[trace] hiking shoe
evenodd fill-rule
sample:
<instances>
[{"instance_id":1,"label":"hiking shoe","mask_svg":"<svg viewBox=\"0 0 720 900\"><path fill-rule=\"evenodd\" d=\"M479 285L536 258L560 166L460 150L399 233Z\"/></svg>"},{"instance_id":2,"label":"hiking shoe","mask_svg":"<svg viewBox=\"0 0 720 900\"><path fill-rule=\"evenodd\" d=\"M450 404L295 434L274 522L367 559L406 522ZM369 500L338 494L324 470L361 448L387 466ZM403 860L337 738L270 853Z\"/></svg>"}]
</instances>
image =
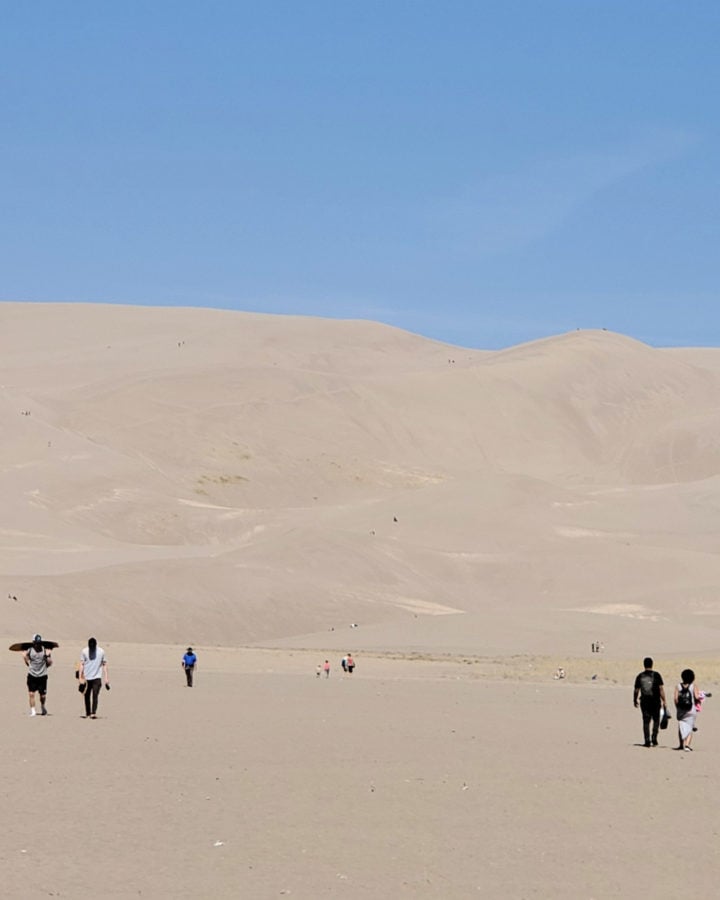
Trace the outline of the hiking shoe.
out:
<instances>
[{"instance_id":1,"label":"hiking shoe","mask_svg":"<svg viewBox=\"0 0 720 900\"><path fill-rule=\"evenodd\" d=\"M685 752L692 752L693 748L688 746L687 746L683 748Z\"/></svg>"},{"instance_id":2,"label":"hiking shoe","mask_svg":"<svg viewBox=\"0 0 720 900\"><path fill-rule=\"evenodd\" d=\"M41 716L45 716L47 715L47 711L45 706L44 705L41 709Z\"/></svg>"},{"instance_id":3,"label":"hiking shoe","mask_svg":"<svg viewBox=\"0 0 720 900\"><path fill-rule=\"evenodd\" d=\"M36 716L36 712L35 708L32 708L29 714L31 717Z\"/></svg>"},{"instance_id":4,"label":"hiking shoe","mask_svg":"<svg viewBox=\"0 0 720 900\"><path fill-rule=\"evenodd\" d=\"M644 744L644 747L648 748L651 747L651 743L648 741L647 740Z\"/></svg>"},{"instance_id":5,"label":"hiking shoe","mask_svg":"<svg viewBox=\"0 0 720 900\"><path fill-rule=\"evenodd\" d=\"M651 743L651 746L655 747L658 746L658 742L657 740L653 740Z\"/></svg>"}]
</instances>

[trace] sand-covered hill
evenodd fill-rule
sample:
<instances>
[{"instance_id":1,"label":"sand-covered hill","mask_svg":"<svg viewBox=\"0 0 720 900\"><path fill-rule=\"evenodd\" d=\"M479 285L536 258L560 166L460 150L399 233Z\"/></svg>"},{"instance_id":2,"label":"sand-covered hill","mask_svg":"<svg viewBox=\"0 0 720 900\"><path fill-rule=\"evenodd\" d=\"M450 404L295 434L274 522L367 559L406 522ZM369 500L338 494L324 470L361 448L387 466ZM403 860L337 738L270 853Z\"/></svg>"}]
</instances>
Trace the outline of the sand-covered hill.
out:
<instances>
[{"instance_id":1,"label":"sand-covered hill","mask_svg":"<svg viewBox=\"0 0 720 900\"><path fill-rule=\"evenodd\" d=\"M493 353L452 347L379 324L205 310L2 303L0 307L0 593L8 633L40 628L61 638L91 628L113 639L240 643L300 640L307 646L346 641L349 622L361 626L353 640L366 646L498 652L567 651L598 636L634 653L638 637L711 651L719 644L720 350L657 350L615 333L583 330Z\"/></svg>"}]
</instances>

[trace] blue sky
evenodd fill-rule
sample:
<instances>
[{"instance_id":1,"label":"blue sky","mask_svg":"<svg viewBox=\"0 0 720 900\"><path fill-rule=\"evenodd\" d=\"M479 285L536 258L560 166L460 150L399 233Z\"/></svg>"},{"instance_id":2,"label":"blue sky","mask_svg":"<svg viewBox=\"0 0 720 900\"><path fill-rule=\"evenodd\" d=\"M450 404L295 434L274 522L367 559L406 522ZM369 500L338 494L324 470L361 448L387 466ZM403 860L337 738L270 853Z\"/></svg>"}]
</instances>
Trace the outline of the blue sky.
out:
<instances>
[{"instance_id":1,"label":"blue sky","mask_svg":"<svg viewBox=\"0 0 720 900\"><path fill-rule=\"evenodd\" d=\"M608 327L656 345L720 345L719 261L720 157L720 3L665 0L381 0L210 0L107 3L37 1L5 5L0 33L0 299L226 307L253 311L374 319L442 340L492 349L580 327Z\"/></svg>"}]
</instances>

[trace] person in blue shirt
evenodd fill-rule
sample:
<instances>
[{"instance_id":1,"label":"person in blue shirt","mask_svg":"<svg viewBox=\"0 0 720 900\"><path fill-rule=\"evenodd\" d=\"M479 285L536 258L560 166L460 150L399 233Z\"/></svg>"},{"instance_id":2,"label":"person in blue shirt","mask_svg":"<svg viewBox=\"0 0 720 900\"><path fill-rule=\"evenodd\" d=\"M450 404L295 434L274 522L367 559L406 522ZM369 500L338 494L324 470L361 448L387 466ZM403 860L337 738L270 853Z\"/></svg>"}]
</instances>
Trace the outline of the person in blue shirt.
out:
<instances>
[{"instance_id":1,"label":"person in blue shirt","mask_svg":"<svg viewBox=\"0 0 720 900\"><path fill-rule=\"evenodd\" d=\"M192 647L188 647L186 652L183 657L182 666L184 668L188 687L193 687L193 676L195 668L197 664L197 657L193 651Z\"/></svg>"}]
</instances>

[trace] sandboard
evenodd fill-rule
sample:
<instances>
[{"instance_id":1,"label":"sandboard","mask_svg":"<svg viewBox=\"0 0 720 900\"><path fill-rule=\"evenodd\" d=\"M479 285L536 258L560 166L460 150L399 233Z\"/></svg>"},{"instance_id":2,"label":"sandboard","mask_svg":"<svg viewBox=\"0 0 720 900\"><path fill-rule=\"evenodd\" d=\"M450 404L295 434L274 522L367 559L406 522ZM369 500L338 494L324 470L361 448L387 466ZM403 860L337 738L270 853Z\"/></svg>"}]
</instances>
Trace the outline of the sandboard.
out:
<instances>
[{"instance_id":1,"label":"sandboard","mask_svg":"<svg viewBox=\"0 0 720 900\"><path fill-rule=\"evenodd\" d=\"M14 651L25 651L33 646L33 642L18 642L10 645L9 650ZM60 646L57 642L43 640L41 643L46 650L51 650Z\"/></svg>"}]
</instances>

